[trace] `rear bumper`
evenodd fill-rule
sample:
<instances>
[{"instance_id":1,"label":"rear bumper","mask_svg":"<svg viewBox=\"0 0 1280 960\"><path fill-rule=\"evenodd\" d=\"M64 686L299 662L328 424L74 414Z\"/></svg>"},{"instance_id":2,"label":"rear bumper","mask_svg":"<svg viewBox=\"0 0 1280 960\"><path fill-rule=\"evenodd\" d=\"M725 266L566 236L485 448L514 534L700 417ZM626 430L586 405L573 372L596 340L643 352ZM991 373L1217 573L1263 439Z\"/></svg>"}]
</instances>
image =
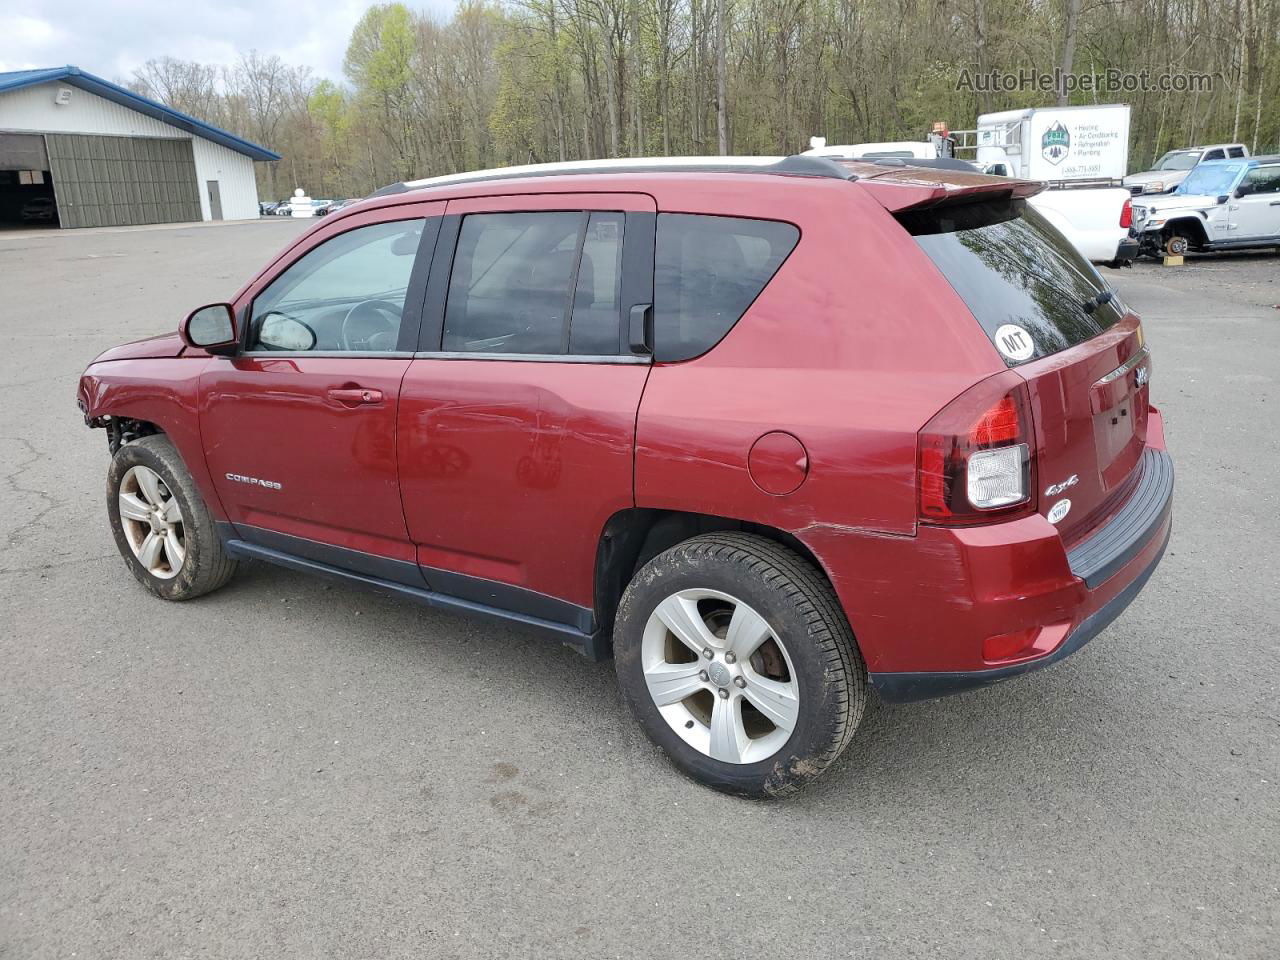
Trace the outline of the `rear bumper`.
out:
<instances>
[{"instance_id":1,"label":"rear bumper","mask_svg":"<svg viewBox=\"0 0 1280 960\"><path fill-rule=\"evenodd\" d=\"M1136 239L1131 237L1127 237L1119 243L1114 259L1108 264L1114 266L1127 265L1140 255L1140 242Z\"/></svg>"},{"instance_id":2,"label":"rear bumper","mask_svg":"<svg viewBox=\"0 0 1280 960\"><path fill-rule=\"evenodd\" d=\"M1056 528L1041 513L999 524L966 528L918 527L915 537L870 536L847 530L808 531L803 539L827 570L857 638L872 683L884 699L897 702L927 699L999 682L1059 662L1096 636L1132 602L1160 561L1172 529L1173 468L1164 446L1163 420L1154 406L1149 413L1146 448L1138 481L1122 506L1084 540L1067 547ZM1002 659L986 659L986 643L1015 635L1024 633L1028 641L1018 654Z\"/></svg>"},{"instance_id":3,"label":"rear bumper","mask_svg":"<svg viewBox=\"0 0 1280 960\"><path fill-rule=\"evenodd\" d=\"M1078 624L1052 652L1034 659L1003 667L982 670L949 672L911 672L870 674L871 683L886 702L901 703L927 700L989 686L1054 664L1076 652L1110 625L1125 610L1141 591L1161 560L1171 535L1172 526L1170 517L1163 525L1158 547L1139 572L1118 593Z\"/></svg>"},{"instance_id":4,"label":"rear bumper","mask_svg":"<svg viewBox=\"0 0 1280 960\"><path fill-rule=\"evenodd\" d=\"M1136 486L1122 508L1089 537L1065 553L1071 577L1083 590L1069 620L1060 621L1061 611L1044 622L1031 655L1017 662L970 670L872 672L869 678L883 699L892 702L907 702L934 698L993 684L1054 664L1077 651L1113 622L1137 596L1161 560L1172 531L1173 465L1166 451L1148 446L1139 465L1140 475Z\"/></svg>"}]
</instances>

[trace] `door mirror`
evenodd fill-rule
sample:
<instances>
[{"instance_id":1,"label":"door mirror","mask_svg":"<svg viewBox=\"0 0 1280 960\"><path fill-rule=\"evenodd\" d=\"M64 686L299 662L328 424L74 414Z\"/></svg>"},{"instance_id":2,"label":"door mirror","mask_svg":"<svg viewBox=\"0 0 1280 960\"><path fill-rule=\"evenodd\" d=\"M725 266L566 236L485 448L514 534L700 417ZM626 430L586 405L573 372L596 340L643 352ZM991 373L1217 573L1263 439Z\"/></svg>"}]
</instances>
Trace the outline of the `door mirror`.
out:
<instances>
[{"instance_id":1,"label":"door mirror","mask_svg":"<svg viewBox=\"0 0 1280 960\"><path fill-rule=\"evenodd\" d=\"M272 312L263 316L258 330L257 345L270 350L289 351L308 351L313 349L317 341L316 333L310 326L297 319L278 312Z\"/></svg>"},{"instance_id":2,"label":"door mirror","mask_svg":"<svg viewBox=\"0 0 1280 960\"><path fill-rule=\"evenodd\" d=\"M1235 189L1234 194L1235 198L1242 198L1248 195L1252 192L1252 188L1250 186L1242 184Z\"/></svg>"},{"instance_id":3,"label":"door mirror","mask_svg":"<svg viewBox=\"0 0 1280 960\"><path fill-rule=\"evenodd\" d=\"M216 303L201 307L191 312L184 320L179 332L186 345L202 349L212 354L229 355L235 352L238 342L234 311L229 303Z\"/></svg>"}]
</instances>

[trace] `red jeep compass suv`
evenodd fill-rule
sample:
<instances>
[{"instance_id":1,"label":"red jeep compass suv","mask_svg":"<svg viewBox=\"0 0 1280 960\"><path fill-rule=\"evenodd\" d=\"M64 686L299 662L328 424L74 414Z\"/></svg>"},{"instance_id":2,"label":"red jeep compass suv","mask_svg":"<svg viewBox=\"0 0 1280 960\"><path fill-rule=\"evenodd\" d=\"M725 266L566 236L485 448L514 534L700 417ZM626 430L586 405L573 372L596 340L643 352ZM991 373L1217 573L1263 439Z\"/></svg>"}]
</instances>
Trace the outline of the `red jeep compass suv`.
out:
<instances>
[{"instance_id":1,"label":"red jeep compass suv","mask_svg":"<svg viewBox=\"0 0 1280 960\"><path fill-rule=\"evenodd\" d=\"M1040 185L948 170L791 158L713 159L524 167L396 185L317 222L230 300L193 311L179 333L108 350L86 369L78 395L89 424L109 430L108 514L122 555L139 582L164 599L184 600L223 586L240 558L263 560L542 632L597 659L613 655L623 695L647 733L686 773L718 789L754 796L786 794L830 765L853 737L871 685L888 701L920 700L1001 681L1063 659L1105 628L1134 598L1158 564L1171 530L1172 470L1158 413L1149 403L1150 360L1140 323L1085 260L1024 201Z\"/></svg>"}]
</instances>

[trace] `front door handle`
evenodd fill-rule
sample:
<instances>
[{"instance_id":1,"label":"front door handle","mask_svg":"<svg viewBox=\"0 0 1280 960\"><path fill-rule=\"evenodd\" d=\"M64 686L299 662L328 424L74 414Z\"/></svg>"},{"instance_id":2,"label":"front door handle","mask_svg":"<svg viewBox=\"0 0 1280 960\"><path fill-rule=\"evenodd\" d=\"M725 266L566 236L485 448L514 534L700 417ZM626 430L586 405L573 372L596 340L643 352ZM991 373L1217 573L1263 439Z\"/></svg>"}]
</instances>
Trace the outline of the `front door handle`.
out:
<instances>
[{"instance_id":1,"label":"front door handle","mask_svg":"<svg viewBox=\"0 0 1280 960\"><path fill-rule=\"evenodd\" d=\"M384 396L380 390L358 387L329 388L326 395L331 399L349 407L367 404L377 404L382 402Z\"/></svg>"},{"instance_id":2,"label":"front door handle","mask_svg":"<svg viewBox=\"0 0 1280 960\"><path fill-rule=\"evenodd\" d=\"M1280 200L1274 200L1269 202L1269 206L1280 206Z\"/></svg>"}]
</instances>

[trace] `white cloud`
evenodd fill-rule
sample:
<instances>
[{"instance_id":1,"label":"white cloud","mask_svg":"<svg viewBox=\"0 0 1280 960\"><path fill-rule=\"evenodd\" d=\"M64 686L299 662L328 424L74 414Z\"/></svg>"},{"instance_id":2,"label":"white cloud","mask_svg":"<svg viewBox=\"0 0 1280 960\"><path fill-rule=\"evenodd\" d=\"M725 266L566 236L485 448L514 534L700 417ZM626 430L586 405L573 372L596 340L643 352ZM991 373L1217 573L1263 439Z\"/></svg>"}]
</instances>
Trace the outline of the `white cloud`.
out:
<instances>
[{"instance_id":1,"label":"white cloud","mask_svg":"<svg viewBox=\"0 0 1280 960\"><path fill-rule=\"evenodd\" d=\"M134 70L150 59L165 56L225 65L233 64L240 53L253 49L266 54L277 54L293 66L310 66L316 75L341 81L343 56L353 27L371 3L366 0L217 0L176 4L171 0L23 0L24 15L5 18L0 38L0 71L71 64L111 80L128 80ZM409 5L445 17L455 8L454 0L416 0Z\"/></svg>"}]
</instances>

